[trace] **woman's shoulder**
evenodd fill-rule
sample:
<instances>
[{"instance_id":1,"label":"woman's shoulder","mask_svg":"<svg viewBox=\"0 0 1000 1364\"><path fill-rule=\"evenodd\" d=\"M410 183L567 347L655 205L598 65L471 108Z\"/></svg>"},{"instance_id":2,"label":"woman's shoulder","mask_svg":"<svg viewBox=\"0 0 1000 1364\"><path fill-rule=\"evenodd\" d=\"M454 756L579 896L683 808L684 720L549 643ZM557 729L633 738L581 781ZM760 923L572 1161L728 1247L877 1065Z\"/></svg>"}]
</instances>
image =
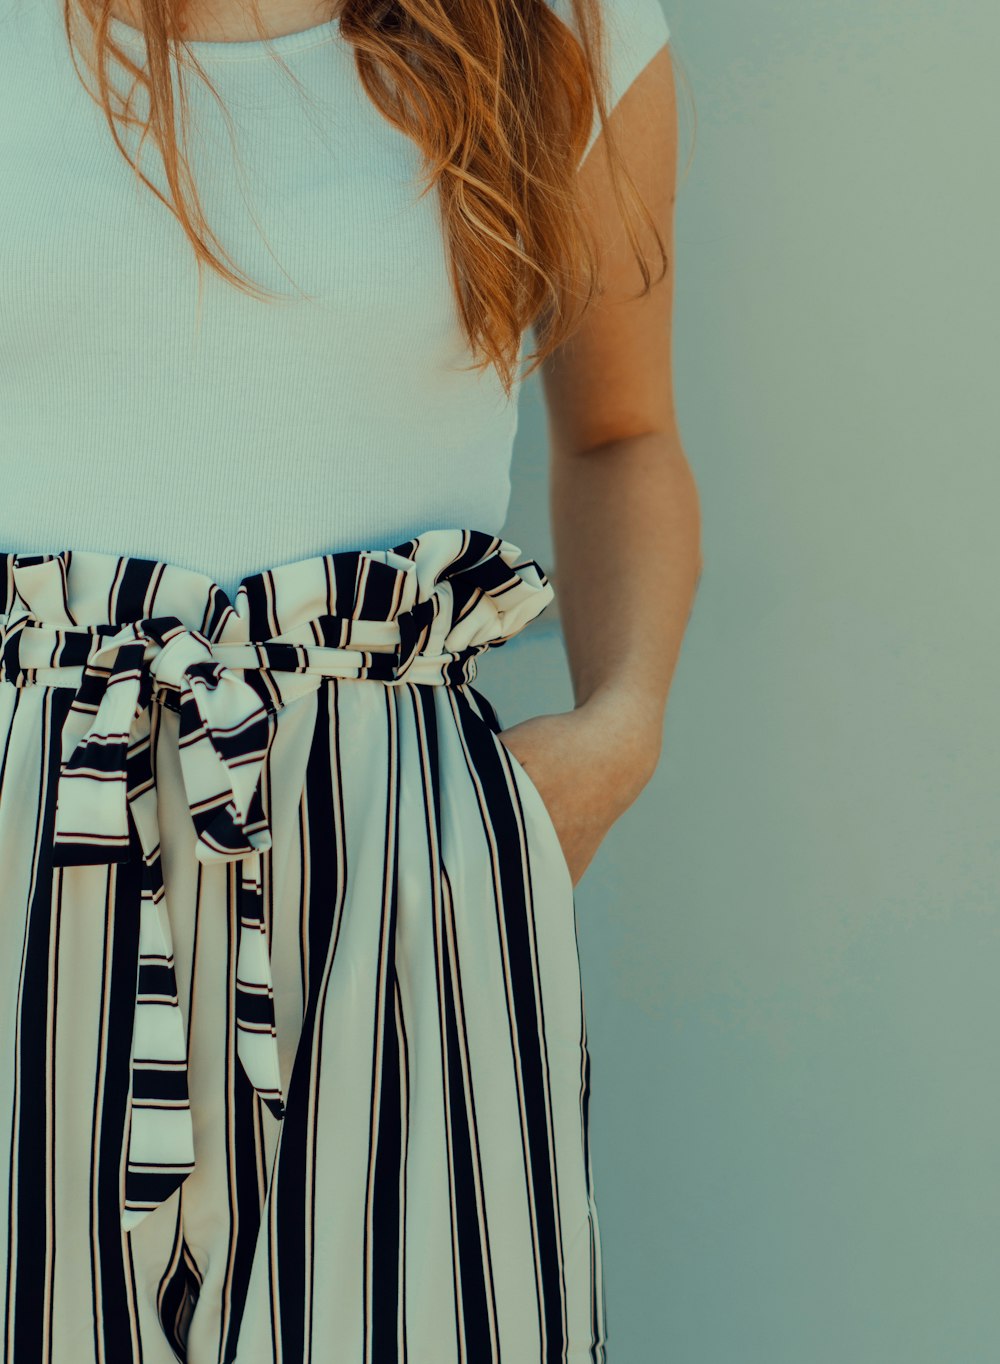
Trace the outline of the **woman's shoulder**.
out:
<instances>
[{"instance_id":1,"label":"woman's shoulder","mask_svg":"<svg viewBox=\"0 0 1000 1364\"><path fill-rule=\"evenodd\" d=\"M599 0L607 37L607 50L612 102L616 102L647 63L669 41L670 33L662 0ZM554 13L576 33L576 18L571 0L546 0Z\"/></svg>"},{"instance_id":2,"label":"woman's shoulder","mask_svg":"<svg viewBox=\"0 0 1000 1364\"><path fill-rule=\"evenodd\" d=\"M647 65L669 40L670 33L662 0L600 0L606 34L608 89L607 107L609 115ZM574 9L571 0L546 0L553 12L573 30L577 31ZM599 133L599 125L595 114L594 127L583 156L589 151Z\"/></svg>"}]
</instances>

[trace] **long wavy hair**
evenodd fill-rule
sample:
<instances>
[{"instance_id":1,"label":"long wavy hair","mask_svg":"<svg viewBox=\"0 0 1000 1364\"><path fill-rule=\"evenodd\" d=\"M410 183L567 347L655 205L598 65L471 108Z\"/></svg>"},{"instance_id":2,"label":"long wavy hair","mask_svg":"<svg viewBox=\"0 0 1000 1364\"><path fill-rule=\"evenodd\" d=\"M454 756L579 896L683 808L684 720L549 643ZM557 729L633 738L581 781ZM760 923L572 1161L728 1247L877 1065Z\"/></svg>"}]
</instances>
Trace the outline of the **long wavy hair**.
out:
<instances>
[{"instance_id":1,"label":"long wavy hair","mask_svg":"<svg viewBox=\"0 0 1000 1364\"><path fill-rule=\"evenodd\" d=\"M597 109L617 204L642 276L641 297L650 290L652 274L635 230L634 213L642 214L658 243L660 279L669 267L664 242L631 177L608 121L605 28L601 0L570 0L579 37L555 15L548 0L328 0L343 39L352 45L359 81L381 113L416 144L423 156L423 193L437 186L448 253L448 269L476 370L494 363L506 393L511 394L523 332L533 326L536 343L524 379L577 328L589 306L602 291L597 253L579 197L577 170ZM207 223L182 146L189 114L182 69L188 64L220 98L183 35L188 0L131 0L149 55L142 67L110 37L111 0L63 0L66 33L73 53L75 17L89 24L99 92L88 91L103 110L116 145L144 183L175 216L195 251L200 289L203 265L261 301L273 296L240 272ZM172 203L137 166L146 137L159 148ZM126 98L108 80L109 58L117 61L134 82ZM133 161L115 124L143 130ZM136 89L146 91L149 117L143 122L132 110ZM173 69L177 69L181 111L181 141L176 130ZM245 0L259 34L266 39L256 0Z\"/></svg>"}]
</instances>

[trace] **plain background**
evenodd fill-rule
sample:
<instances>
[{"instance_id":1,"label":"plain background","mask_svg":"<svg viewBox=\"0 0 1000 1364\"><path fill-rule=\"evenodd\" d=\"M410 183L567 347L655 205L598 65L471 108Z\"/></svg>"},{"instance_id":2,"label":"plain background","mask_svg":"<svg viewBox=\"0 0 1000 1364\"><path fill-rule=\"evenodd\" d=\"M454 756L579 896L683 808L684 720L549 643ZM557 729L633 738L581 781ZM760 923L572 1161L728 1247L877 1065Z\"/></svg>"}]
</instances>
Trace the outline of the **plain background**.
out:
<instances>
[{"instance_id":1,"label":"plain background","mask_svg":"<svg viewBox=\"0 0 1000 1364\"><path fill-rule=\"evenodd\" d=\"M609 1364L993 1364L1000 1359L1000 796L998 563L1000 302L997 59L1000 9L985 0L794 0L666 0L673 49L689 79L699 115L693 163L678 192L674 374L683 436L703 500L705 569L667 711L663 756L655 778L608 835L576 895L592 1067L592 1144L607 1274ZM573 705L565 656L553 607L517 639L482 658L478 685L497 703L503 724ZM535 377L524 387L507 538L551 568L544 413ZM690 108L680 84L683 168L691 144Z\"/></svg>"}]
</instances>

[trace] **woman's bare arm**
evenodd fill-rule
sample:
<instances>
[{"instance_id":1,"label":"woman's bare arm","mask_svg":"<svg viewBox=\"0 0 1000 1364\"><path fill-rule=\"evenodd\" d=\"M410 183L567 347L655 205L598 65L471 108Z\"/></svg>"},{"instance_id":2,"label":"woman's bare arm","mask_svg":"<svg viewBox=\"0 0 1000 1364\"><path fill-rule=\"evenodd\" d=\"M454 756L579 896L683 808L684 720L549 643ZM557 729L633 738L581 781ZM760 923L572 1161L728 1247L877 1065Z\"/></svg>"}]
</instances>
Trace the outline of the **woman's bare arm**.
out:
<instances>
[{"instance_id":1,"label":"woman's bare arm","mask_svg":"<svg viewBox=\"0 0 1000 1364\"><path fill-rule=\"evenodd\" d=\"M652 774L659 756L665 705L701 571L700 518L696 487L677 428L672 381L673 223L677 160L677 123L674 76L668 47L651 60L611 113L633 178L657 224L668 256L668 272L643 300L630 300L642 282L612 191L600 137L579 169L585 200L600 244L605 292L589 312L581 329L543 363L541 375L549 415L551 515L555 557L553 569L577 708L630 718L624 736L638 781ZM648 227L641 225L641 238L656 279L658 259Z\"/></svg>"}]
</instances>

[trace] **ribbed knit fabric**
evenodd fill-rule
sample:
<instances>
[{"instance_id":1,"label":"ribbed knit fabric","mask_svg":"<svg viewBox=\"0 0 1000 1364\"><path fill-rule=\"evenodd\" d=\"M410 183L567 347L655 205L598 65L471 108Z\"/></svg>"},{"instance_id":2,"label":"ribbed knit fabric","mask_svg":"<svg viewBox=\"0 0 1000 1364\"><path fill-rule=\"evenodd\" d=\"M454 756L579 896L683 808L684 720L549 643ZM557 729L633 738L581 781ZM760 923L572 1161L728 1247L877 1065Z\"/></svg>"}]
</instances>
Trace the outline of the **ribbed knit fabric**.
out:
<instances>
[{"instance_id":1,"label":"ribbed knit fabric","mask_svg":"<svg viewBox=\"0 0 1000 1364\"><path fill-rule=\"evenodd\" d=\"M518 389L508 402L493 368L474 373L449 276L436 192L420 196L418 149L377 111L357 78L353 52L335 20L265 42L198 42L192 46L220 94L222 109L194 72L184 77L193 119L188 153L209 227L250 280L287 295L275 302L256 301L206 269L200 311L194 251L171 212L134 176L73 64L58 0L0 0L0 390L3 460L0 543L6 552L56 552L69 547L158 558L209 574L232 595L245 575L315 554L393 545L430 528L464 526L499 534L507 517ZM669 37L659 0L607 0L613 105ZM169 199L162 163L148 138L139 165ZM142 62L142 34L115 20L114 36ZM112 63L109 74L124 92L130 79ZM550 0L559 15L572 23L568 0ZM125 145L135 153L139 131L125 130ZM301 92L275 59L280 56L301 85Z\"/></svg>"}]
</instances>

